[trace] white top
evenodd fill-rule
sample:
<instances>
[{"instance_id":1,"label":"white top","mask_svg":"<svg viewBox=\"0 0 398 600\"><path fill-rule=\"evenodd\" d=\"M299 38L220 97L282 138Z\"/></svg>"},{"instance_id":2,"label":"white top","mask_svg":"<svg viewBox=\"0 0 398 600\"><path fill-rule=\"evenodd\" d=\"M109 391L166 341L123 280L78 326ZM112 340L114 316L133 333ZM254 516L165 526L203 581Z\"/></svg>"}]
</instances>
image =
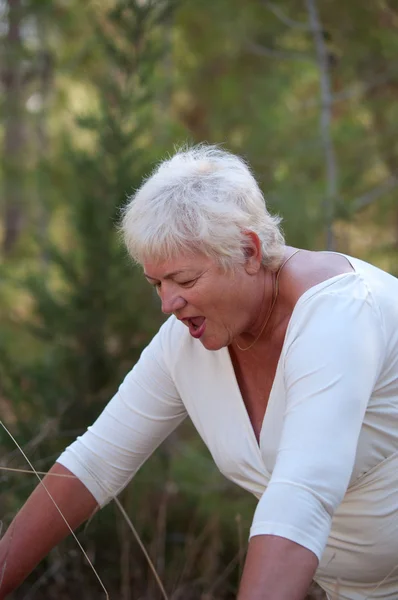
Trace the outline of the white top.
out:
<instances>
[{"instance_id":1,"label":"white top","mask_svg":"<svg viewBox=\"0 0 398 600\"><path fill-rule=\"evenodd\" d=\"M96 422L62 454L58 461L80 478L102 506L119 493L154 450L188 414L224 475L259 498L250 535L273 534L290 539L313 551L321 561L316 580L332 595L338 579L339 599L363 600L398 561L398 279L360 260L348 257L355 271L333 277L311 288L300 297L291 316L262 427L258 445L234 373L228 349L211 352L190 336L187 328L172 316L161 328ZM398 598L398 568L393 577L380 586L371 598Z\"/></svg>"}]
</instances>

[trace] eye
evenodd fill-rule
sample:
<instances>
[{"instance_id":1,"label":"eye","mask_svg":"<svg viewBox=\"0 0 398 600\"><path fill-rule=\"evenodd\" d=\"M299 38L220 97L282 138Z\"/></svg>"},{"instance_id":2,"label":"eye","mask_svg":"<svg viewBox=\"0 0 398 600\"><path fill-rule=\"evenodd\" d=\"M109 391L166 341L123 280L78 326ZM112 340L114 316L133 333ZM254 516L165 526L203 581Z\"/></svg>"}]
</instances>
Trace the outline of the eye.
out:
<instances>
[{"instance_id":1,"label":"eye","mask_svg":"<svg viewBox=\"0 0 398 600\"><path fill-rule=\"evenodd\" d=\"M154 288L155 288L156 291L159 292L161 288L161 282L157 282L155 283L150 283L150 285Z\"/></svg>"},{"instance_id":2,"label":"eye","mask_svg":"<svg viewBox=\"0 0 398 600\"><path fill-rule=\"evenodd\" d=\"M183 287L192 287L195 283L197 280L198 279L194 279L184 282L178 282L178 286L179 285Z\"/></svg>"}]
</instances>

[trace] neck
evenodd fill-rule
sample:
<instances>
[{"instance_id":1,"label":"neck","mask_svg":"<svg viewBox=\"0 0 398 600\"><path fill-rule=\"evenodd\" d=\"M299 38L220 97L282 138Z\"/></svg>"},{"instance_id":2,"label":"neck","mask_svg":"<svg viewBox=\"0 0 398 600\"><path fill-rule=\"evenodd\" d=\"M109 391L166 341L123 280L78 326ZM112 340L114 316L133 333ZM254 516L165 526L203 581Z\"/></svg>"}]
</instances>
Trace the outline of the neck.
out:
<instances>
[{"instance_id":1,"label":"neck","mask_svg":"<svg viewBox=\"0 0 398 600\"><path fill-rule=\"evenodd\" d=\"M264 281L262 302L257 306L257 310L255 314L259 315L248 328L248 329L236 337L244 340L245 345L243 347L236 338L236 345L241 351L248 350L254 346L263 336L265 332L269 331L270 322L275 322L275 317L277 314L276 302L279 297L279 277L286 263L296 254L301 250L295 249L290 253L290 248L285 250L285 258L277 272L272 272L266 269L262 270Z\"/></svg>"},{"instance_id":2,"label":"neck","mask_svg":"<svg viewBox=\"0 0 398 600\"><path fill-rule=\"evenodd\" d=\"M275 273L267 269L263 269L261 281L259 283L259 299L253 304L253 314L256 315L253 320L249 323L247 327L237 338L238 346L245 348L251 345L261 337L267 327L267 322L271 315L275 298Z\"/></svg>"}]
</instances>

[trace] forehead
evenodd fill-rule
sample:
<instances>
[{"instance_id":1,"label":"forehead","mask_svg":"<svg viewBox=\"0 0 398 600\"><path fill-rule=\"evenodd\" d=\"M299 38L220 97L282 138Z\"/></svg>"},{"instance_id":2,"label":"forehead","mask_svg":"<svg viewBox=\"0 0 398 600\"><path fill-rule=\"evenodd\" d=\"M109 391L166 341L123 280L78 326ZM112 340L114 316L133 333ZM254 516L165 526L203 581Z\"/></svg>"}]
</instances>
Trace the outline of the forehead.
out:
<instances>
[{"instance_id":1,"label":"forehead","mask_svg":"<svg viewBox=\"0 0 398 600\"><path fill-rule=\"evenodd\" d=\"M171 277L176 274L191 271L200 271L201 269L208 268L216 264L212 259L201 253L181 253L178 257L163 260L147 258L143 263L143 267L145 276L155 279L162 279Z\"/></svg>"}]
</instances>

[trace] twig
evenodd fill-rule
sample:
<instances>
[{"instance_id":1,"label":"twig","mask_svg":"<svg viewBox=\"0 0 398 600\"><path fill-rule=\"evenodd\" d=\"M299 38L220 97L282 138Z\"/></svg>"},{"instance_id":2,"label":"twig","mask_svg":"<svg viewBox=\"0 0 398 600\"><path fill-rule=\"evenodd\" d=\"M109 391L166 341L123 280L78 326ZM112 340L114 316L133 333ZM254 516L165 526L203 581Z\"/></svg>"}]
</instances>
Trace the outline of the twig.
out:
<instances>
[{"instance_id":1,"label":"twig","mask_svg":"<svg viewBox=\"0 0 398 600\"><path fill-rule=\"evenodd\" d=\"M163 596L164 600L168 600L167 594L148 553L139 536L133 524L127 514L124 508L116 496L113 496L113 499L125 519L144 555L157 582L160 590ZM35 474L39 479L43 486L45 487L39 475L45 475L75 479L76 477L73 475L57 473L50 473L37 471L32 467L33 470L28 470L5 467L0 467L0 470L30 474ZM89 562L91 564L84 550L71 529L67 523L60 510L46 488L45 488L67 525L73 536ZM0 424L5 428L16 444L17 443L0 420ZM98 482L98 478L91 474L90 476L96 481ZM29 464L31 464L25 455L24 455Z\"/></svg>"},{"instance_id":2,"label":"twig","mask_svg":"<svg viewBox=\"0 0 398 600\"><path fill-rule=\"evenodd\" d=\"M266 0L263 1L264 6L269 10L282 22L286 25L292 28L296 29L300 29L304 31L309 31L310 27L308 23L296 21L290 18L284 14L280 7L273 3Z\"/></svg>"},{"instance_id":3,"label":"twig","mask_svg":"<svg viewBox=\"0 0 398 600\"><path fill-rule=\"evenodd\" d=\"M16 445L17 446L39 481L45 490L52 502L56 508L71 534L75 540L87 561L93 571L103 590L106 596L107 600L109 600L109 595L100 577L95 568L77 537L70 526L67 520L64 516L53 497L47 488L45 484L41 478L38 472L36 472L32 464L27 456L11 433L7 428L1 420L0 424Z\"/></svg>"},{"instance_id":4,"label":"twig","mask_svg":"<svg viewBox=\"0 0 398 600\"><path fill-rule=\"evenodd\" d=\"M244 549L242 530L242 521L241 514L240 513L236 514L235 519L237 526L238 537L239 553L239 579L241 579L243 573L244 563L245 547Z\"/></svg>"},{"instance_id":5,"label":"twig","mask_svg":"<svg viewBox=\"0 0 398 600\"><path fill-rule=\"evenodd\" d=\"M28 474L35 475L40 475L52 477L59 477L75 479L77 478L73 475L58 473L50 473L46 471L29 470L25 469L15 468L0 466L0 470L5 471L11 472ZM4 426L0 420L0 424ZM59 453L56 455L59 456Z\"/></svg>"},{"instance_id":6,"label":"twig","mask_svg":"<svg viewBox=\"0 0 398 600\"><path fill-rule=\"evenodd\" d=\"M310 54L298 52L288 51L270 48L261 45L255 42L247 42L247 49L253 53L262 56L270 58L275 58L285 60L297 60L312 61L313 63L313 58Z\"/></svg>"},{"instance_id":7,"label":"twig","mask_svg":"<svg viewBox=\"0 0 398 600\"><path fill-rule=\"evenodd\" d=\"M55 432L59 424L59 417L55 417L47 420L42 426L39 431L23 448L25 452L31 451L35 449L45 439L51 434ZM8 461L13 458L18 454L17 450L13 450L0 462L0 466L7 464Z\"/></svg>"},{"instance_id":8,"label":"twig","mask_svg":"<svg viewBox=\"0 0 398 600\"><path fill-rule=\"evenodd\" d=\"M352 204L355 211L359 211L367 207L376 201L382 196L393 189L398 187L398 175L391 175L384 180L381 184L375 187L366 193L354 200Z\"/></svg>"},{"instance_id":9,"label":"twig","mask_svg":"<svg viewBox=\"0 0 398 600\"><path fill-rule=\"evenodd\" d=\"M356 82L355 84L348 86L344 89L331 95L331 104L333 105L346 100L364 95L369 91L388 83L396 80L398 75L397 69L393 69L388 73L379 75L365 82ZM320 98L312 98L303 102L296 107L293 111L300 111L304 109L313 108L323 104Z\"/></svg>"},{"instance_id":10,"label":"twig","mask_svg":"<svg viewBox=\"0 0 398 600\"><path fill-rule=\"evenodd\" d=\"M59 561L52 565L47 569L45 571L45 572L32 584L27 593L22 600L29 600L34 597L35 592L51 577L64 565L61 559Z\"/></svg>"},{"instance_id":11,"label":"twig","mask_svg":"<svg viewBox=\"0 0 398 600\"><path fill-rule=\"evenodd\" d=\"M233 570L239 563L240 559L240 549L237 554L233 557L224 570L215 581L211 586L207 594L211 596L217 588L229 575Z\"/></svg>"},{"instance_id":12,"label":"twig","mask_svg":"<svg viewBox=\"0 0 398 600\"><path fill-rule=\"evenodd\" d=\"M124 508L116 496L114 496L114 500L120 511L124 517L141 549L158 584L160 590L164 599L165 600L169 600L165 590L163 585L143 543L142 542L139 535L130 519L127 514Z\"/></svg>"},{"instance_id":13,"label":"twig","mask_svg":"<svg viewBox=\"0 0 398 600\"><path fill-rule=\"evenodd\" d=\"M321 100L320 128L325 157L327 177L327 188L326 197L324 202L326 226L326 246L328 250L333 250L334 246L333 228L334 206L337 199L338 188L337 179L337 167L331 132L331 114L332 98L327 51L316 5L316 0L306 0L310 24L315 44L320 78Z\"/></svg>"}]
</instances>

